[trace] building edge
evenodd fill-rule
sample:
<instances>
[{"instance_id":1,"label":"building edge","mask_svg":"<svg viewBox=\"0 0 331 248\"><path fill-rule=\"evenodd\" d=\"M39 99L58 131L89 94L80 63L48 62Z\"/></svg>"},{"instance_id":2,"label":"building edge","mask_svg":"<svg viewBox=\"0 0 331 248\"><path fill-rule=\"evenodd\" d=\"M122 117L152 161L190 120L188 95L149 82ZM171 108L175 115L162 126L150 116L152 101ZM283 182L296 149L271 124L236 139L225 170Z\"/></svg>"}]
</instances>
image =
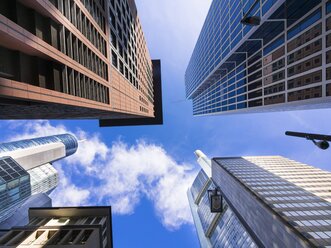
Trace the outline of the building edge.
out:
<instances>
[{"instance_id":1,"label":"building edge","mask_svg":"<svg viewBox=\"0 0 331 248\"><path fill-rule=\"evenodd\" d=\"M153 125L163 125L163 115L162 92L162 85L161 60L152 60L153 70L153 79L154 101L154 109L155 117L137 118L128 118L120 119L122 118L114 119L103 119L99 120L100 127L109 127L130 126Z\"/></svg>"}]
</instances>

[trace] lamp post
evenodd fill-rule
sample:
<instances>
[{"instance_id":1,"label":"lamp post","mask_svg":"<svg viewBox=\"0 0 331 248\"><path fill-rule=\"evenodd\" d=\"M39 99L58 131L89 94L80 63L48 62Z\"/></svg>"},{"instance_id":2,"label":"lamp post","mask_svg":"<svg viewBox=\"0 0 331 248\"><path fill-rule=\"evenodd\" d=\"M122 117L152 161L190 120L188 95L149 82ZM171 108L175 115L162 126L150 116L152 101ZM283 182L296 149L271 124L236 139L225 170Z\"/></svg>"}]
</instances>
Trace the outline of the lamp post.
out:
<instances>
[{"instance_id":1,"label":"lamp post","mask_svg":"<svg viewBox=\"0 0 331 248\"><path fill-rule=\"evenodd\" d=\"M331 142L331 137L330 135L314 134L308 133L304 133L288 131L285 134L288 136L298 137L308 139L306 140L311 140L316 146L323 150L326 150L330 147L329 142Z\"/></svg>"}]
</instances>

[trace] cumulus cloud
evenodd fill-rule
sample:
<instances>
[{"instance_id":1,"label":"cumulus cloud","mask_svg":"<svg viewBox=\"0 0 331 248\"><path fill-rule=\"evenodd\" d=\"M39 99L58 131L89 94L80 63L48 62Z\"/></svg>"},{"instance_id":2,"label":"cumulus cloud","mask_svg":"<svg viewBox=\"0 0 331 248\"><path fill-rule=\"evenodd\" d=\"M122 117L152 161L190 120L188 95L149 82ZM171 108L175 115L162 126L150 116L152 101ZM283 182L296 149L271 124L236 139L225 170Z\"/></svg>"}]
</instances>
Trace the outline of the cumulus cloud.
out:
<instances>
[{"instance_id":1,"label":"cumulus cloud","mask_svg":"<svg viewBox=\"0 0 331 248\"><path fill-rule=\"evenodd\" d=\"M76 153L72 156L67 158L67 162L70 164L76 164L84 167L88 171L94 170L97 168L92 165L100 161L101 163L107 159L107 154L109 150L106 144L101 141L99 134L89 134L82 130L78 130L74 135L81 141L83 141L79 143L79 148Z\"/></svg>"},{"instance_id":2,"label":"cumulus cloud","mask_svg":"<svg viewBox=\"0 0 331 248\"><path fill-rule=\"evenodd\" d=\"M75 206L88 205L88 201L90 196L90 191L86 189L83 189L78 187L72 183L70 181L63 170L62 170L61 166L57 166L57 168L56 168L59 173L60 181L59 179L59 184L55 191L51 194L53 206Z\"/></svg>"},{"instance_id":3,"label":"cumulus cloud","mask_svg":"<svg viewBox=\"0 0 331 248\"><path fill-rule=\"evenodd\" d=\"M170 229L178 229L182 224L191 223L191 217L186 196L186 191L192 182L196 173L190 165L183 164L179 164L169 156L162 147L140 141L135 146L128 146L120 142L113 144L107 156L109 158L104 165L103 173L98 176L104 183L99 190L104 200L113 206L115 212L122 214L131 214L142 197L146 197L153 202L156 213L161 219L164 226Z\"/></svg>"},{"instance_id":4,"label":"cumulus cloud","mask_svg":"<svg viewBox=\"0 0 331 248\"><path fill-rule=\"evenodd\" d=\"M14 140L18 140L27 139L45 136L54 135L58 134L71 133L71 132L66 129L64 125L57 125L55 126L51 125L49 121L43 120L39 120L35 121L7 121L7 127L11 130L13 131L19 129L21 130L21 132L17 134L17 133L11 136L8 140L12 141Z\"/></svg>"},{"instance_id":5,"label":"cumulus cloud","mask_svg":"<svg viewBox=\"0 0 331 248\"><path fill-rule=\"evenodd\" d=\"M129 145L117 140L110 145L103 142L99 134L92 134L79 129L72 133L85 142L80 143L78 151L73 155L56 165L60 175L60 185L52 194L53 206L98 205L111 205L114 213L122 215L133 214L141 199L146 198L153 203L156 215L167 229L175 230L186 224L191 224L192 220L186 194L187 190L197 173L190 164L176 162L162 147L139 139L135 144ZM39 136L70 132L63 125L53 126L49 121L30 121L23 124L24 133L14 138L29 138Z\"/></svg>"}]
</instances>

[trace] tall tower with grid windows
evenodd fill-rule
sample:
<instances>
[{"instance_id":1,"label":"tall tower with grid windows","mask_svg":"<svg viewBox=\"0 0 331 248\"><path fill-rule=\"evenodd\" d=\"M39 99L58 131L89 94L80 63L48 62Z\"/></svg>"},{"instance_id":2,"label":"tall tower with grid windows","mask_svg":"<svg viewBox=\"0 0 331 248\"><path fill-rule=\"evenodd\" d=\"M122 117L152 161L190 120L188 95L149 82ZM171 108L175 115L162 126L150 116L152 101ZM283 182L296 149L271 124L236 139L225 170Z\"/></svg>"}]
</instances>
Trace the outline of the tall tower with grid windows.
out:
<instances>
[{"instance_id":1,"label":"tall tower with grid windows","mask_svg":"<svg viewBox=\"0 0 331 248\"><path fill-rule=\"evenodd\" d=\"M215 158L210 161L203 153L198 152L198 161L202 168L188 192L189 203L199 239L202 247L329 247L331 243L331 173L279 156ZM211 212L211 193L216 189L221 193L222 206L218 212Z\"/></svg>"},{"instance_id":2,"label":"tall tower with grid windows","mask_svg":"<svg viewBox=\"0 0 331 248\"><path fill-rule=\"evenodd\" d=\"M2 228L24 223L28 220L27 211L28 207L51 207L51 199L47 196L58 186L58 173L52 165L52 162L62 159L75 153L78 147L78 142L76 138L69 134L59 135L23 140L0 144L0 227Z\"/></svg>"},{"instance_id":3,"label":"tall tower with grid windows","mask_svg":"<svg viewBox=\"0 0 331 248\"><path fill-rule=\"evenodd\" d=\"M186 92L187 98L193 100L193 114L199 116L203 115L278 111L323 108L331 107L331 33L331 2L326 0L311 0L307 1L295 0L254 0L250 1L238 0L213 0L208 14L187 68L185 76ZM259 26L244 25L241 21L245 17L253 17L258 17L262 20Z\"/></svg>"},{"instance_id":4,"label":"tall tower with grid windows","mask_svg":"<svg viewBox=\"0 0 331 248\"><path fill-rule=\"evenodd\" d=\"M108 126L162 124L161 64L159 60L151 60L146 42L134 0L31 0L27 1L13 0L1 0L0 8L0 119L100 119L100 126Z\"/></svg>"}]
</instances>

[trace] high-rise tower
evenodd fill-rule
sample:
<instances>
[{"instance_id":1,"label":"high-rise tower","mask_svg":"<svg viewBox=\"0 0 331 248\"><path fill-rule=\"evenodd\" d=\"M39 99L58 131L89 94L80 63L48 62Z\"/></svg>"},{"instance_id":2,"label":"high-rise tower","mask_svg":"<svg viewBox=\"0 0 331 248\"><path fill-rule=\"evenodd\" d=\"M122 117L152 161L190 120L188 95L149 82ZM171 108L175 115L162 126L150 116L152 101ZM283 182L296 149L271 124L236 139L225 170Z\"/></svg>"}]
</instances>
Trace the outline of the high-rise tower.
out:
<instances>
[{"instance_id":1,"label":"high-rise tower","mask_svg":"<svg viewBox=\"0 0 331 248\"><path fill-rule=\"evenodd\" d=\"M260 112L323 108L331 106L331 33L331 2L326 0L267 0L263 1L255 0L250 1L240 0L213 0L207 17L187 68L185 78L187 98L192 99L194 115L201 115ZM241 22L244 17L260 17L262 22L257 26L245 25Z\"/></svg>"},{"instance_id":2,"label":"high-rise tower","mask_svg":"<svg viewBox=\"0 0 331 248\"><path fill-rule=\"evenodd\" d=\"M78 145L77 139L73 136L69 134L58 135L10 142L0 144L0 226L7 226L14 222L18 219L23 220L22 214L25 216L25 220L27 220L27 211L26 213L19 213L18 209L24 205L26 210L29 206L37 207L39 202L41 206L51 206L51 201L47 195L54 190L58 183L58 173L51 163L71 155L76 152ZM13 219L14 214L22 215ZM34 194L35 198L29 198Z\"/></svg>"},{"instance_id":3,"label":"high-rise tower","mask_svg":"<svg viewBox=\"0 0 331 248\"><path fill-rule=\"evenodd\" d=\"M159 60L151 60L146 42L134 0L31 0L27 1L13 0L1 0L0 5L0 119L100 119L100 126L155 124L162 124L161 64Z\"/></svg>"},{"instance_id":4,"label":"high-rise tower","mask_svg":"<svg viewBox=\"0 0 331 248\"><path fill-rule=\"evenodd\" d=\"M331 243L331 173L291 160L278 156L269 156L265 157L249 157L215 158L209 162L209 168L203 164L202 168L188 192L188 196L199 239L202 247L329 247ZM223 207L216 213L211 212L210 203L210 194L214 191L207 192L217 189L222 197ZM203 153L198 152L199 161L209 161Z\"/></svg>"}]
</instances>

